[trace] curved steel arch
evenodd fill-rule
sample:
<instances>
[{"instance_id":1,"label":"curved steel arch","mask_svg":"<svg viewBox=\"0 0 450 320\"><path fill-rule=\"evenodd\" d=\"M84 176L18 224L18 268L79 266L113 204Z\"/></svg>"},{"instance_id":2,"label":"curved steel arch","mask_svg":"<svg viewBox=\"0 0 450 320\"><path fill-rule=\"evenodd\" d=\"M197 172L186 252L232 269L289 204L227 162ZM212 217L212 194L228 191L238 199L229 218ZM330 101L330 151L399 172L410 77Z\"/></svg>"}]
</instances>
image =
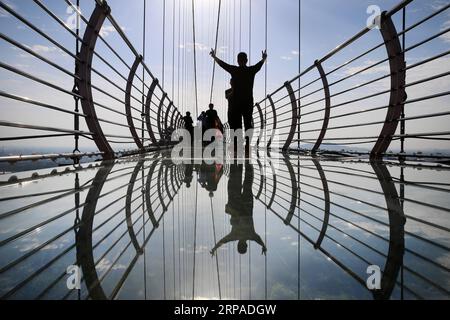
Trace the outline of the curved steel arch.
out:
<instances>
[{"instance_id":1,"label":"curved steel arch","mask_svg":"<svg viewBox=\"0 0 450 320\"><path fill-rule=\"evenodd\" d=\"M271 95L268 95L267 97L271 106L272 111L273 115L273 120L272 118L273 124L272 133L270 138L268 142L267 143L267 148L271 148L270 147L273 141L277 127L277 115L275 105Z\"/></svg>"},{"instance_id":2,"label":"curved steel arch","mask_svg":"<svg viewBox=\"0 0 450 320\"><path fill-rule=\"evenodd\" d=\"M291 144L295 134L297 126L298 114L298 109L295 95L291 85L290 82L286 82L285 85L284 85L288 93L291 102L292 112L292 118L290 131L285 143L283 147L282 148L283 151L287 151L289 148Z\"/></svg>"},{"instance_id":3,"label":"curved steel arch","mask_svg":"<svg viewBox=\"0 0 450 320\"><path fill-rule=\"evenodd\" d=\"M256 144L256 147L258 147L260 143L265 127L265 121L263 113L261 108L258 102L254 105L257 107L259 115L261 120L260 121L260 130Z\"/></svg>"},{"instance_id":4,"label":"curved steel arch","mask_svg":"<svg viewBox=\"0 0 450 320\"><path fill-rule=\"evenodd\" d=\"M142 62L143 58L142 56L137 56L130 70L127 82L125 96L125 109L127 121L129 128L131 134L135 143L140 150L144 150L144 145L136 131L132 117L131 108L131 93L133 82L138 66Z\"/></svg>"},{"instance_id":5,"label":"curved steel arch","mask_svg":"<svg viewBox=\"0 0 450 320\"><path fill-rule=\"evenodd\" d=\"M157 115L157 126L160 138L160 140L162 139L163 135L161 123L161 113L164 105L164 101L167 97L167 93L164 92L159 105Z\"/></svg>"},{"instance_id":6,"label":"curved steel arch","mask_svg":"<svg viewBox=\"0 0 450 320\"><path fill-rule=\"evenodd\" d=\"M329 86L327 78L321 63L316 59L315 65L320 75L322 81L325 99L325 112L323 120L322 128L314 146L311 151L312 153L316 153L322 143L323 139L325 136L328 127L330 115L331 103Z\"/></svg>"},{"instance_id":7,"label":"curved steel arch","mask_svg":"<svg viewBox=\"0 0 450 320\"><path fill-rule=\"evenodd\" d=\"M391 87L390 94L389 106L387 109L386 119L377 141L373 147L371 154L371 158L380 158L387 150L396 131L405 101L407 97L405 89L406 75L406 66L404 53L394 24L390 16L389 17L384 11L381 16L381 26L380 31L383 38L389 59Z\"/></svg>"},{"instance_id":8,"label":"curved steel arch","mask_svg":"<svg viewBox=\"0 0 450 320\"><path fill-rule=\"evenodd\" d=\"M82 110L85 115L86 123L89 131L93 133L92 137L97 147L103 154L103 159L108 160L114 158L114 152L105 136L98 120L93 100L91 83L92 65L94 50L99 33L106 18L111 11L106 2L102 2L101 4L97 3L88 23L86 28L78 57L75 70L76 75L75 82L80 94L83 98L81 101Z\"/></svg>"},{"instance_id":9,"label":"curved steel arch","mask_svg":"<svg viewBox=\"0 0 450 320\"><path fill-rule=\"evenodd\" d=\"M168 106L167 110L165 114L164 121L164 127L167 133L168 126L169 128L168 124L170 111L174 106L172 101L171 101Z\"/></svg>"},{"instance_id":10,"label":"curved steel arch","mask_svg":"<svg viewBox=\"0 0 450 320\"><path fill-rule=\"evenodd\" d=\"M152 97L153 97L155 88L157 87L159 82L158 79L154 79L151 84L148 91L145 104L145 119L148 133L153 144L157 144L157 141L154 134L151 124L150 110Z\"/></svg>"}]
</instances>

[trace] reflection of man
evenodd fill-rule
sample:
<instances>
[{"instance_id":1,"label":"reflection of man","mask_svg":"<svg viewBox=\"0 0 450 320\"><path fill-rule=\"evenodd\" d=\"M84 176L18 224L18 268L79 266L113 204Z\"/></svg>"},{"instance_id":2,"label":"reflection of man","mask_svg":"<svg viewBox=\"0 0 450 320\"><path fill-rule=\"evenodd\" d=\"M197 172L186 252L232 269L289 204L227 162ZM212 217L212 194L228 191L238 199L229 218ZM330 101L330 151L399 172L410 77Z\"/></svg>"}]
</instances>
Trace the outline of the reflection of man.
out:
<instances>
[{"instance_id":1,"label":"reflection of man","mask_svg":"<svg viewBox=\"0 0 450 320\"><path fill-rule=\"evenodd\" d=\"M248 162L245 163L245 176L243 184L242 182L243 164L232 164L230 168L230 173L228 185L228 202L225 208L225 212L231 216L230 221L232 228L231 232L217 243L215 247L211 251L212 256L220 246L231 241L238 241L237 247L239 254L245 254L247 251L247 240L252 240L258 243L262 248L262 253L266 253L267 249L260 236L255 232L253 218L253 195L252 191L253 173L253 166Z\"/></svg>"},{"instance_id":2,"label":"reflection of man","mask_svg":"<svg viewBox=\"0 0 450 320\"><path fill-rule=\"evenodd\" d=\"M182 182L186 183L186 187L189 188L190 188L191 183L193 179L193 165L191 164L186 164L185 169L184 181Z\"/></svg>"}]
</instances>

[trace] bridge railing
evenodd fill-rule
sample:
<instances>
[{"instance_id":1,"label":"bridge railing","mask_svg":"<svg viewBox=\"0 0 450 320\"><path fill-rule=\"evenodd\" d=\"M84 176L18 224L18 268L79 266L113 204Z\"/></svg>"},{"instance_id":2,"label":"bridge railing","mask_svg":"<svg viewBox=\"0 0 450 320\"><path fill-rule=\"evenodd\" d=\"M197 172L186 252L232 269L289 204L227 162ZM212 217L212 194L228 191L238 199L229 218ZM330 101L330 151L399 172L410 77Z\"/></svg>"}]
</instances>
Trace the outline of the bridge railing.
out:
<instances>
[{"instance_id":1,"label":"bridge railing","mask_svg":"<svg viewBox=\"0 0 450 320\"><path fill-rule=\"evenodd\" d=\"M52 27L49 32L30 16L19 12L18 8L0 1L0 8L23 30L20 34L7 34L6 30L0 33L3 43L32 65L20 65L5 54L0 64L4 78L12 82L0 90L3 107L0 128L4 130L0 138L3 151L0 161L10 161L70 158L77 163L82 157L93 156L109 159L122 155L143 152L166 143L167 133L182 125L181 114L137 50L113 16L106 1L97 1L89 16L70 0L49 4L34 0L38 14L45 16L45 24ZM56 12L61 12L61 4L67 5L67 12L72 11L76 18L74 26L60 18ZM17 146L27 146L34 143L37 147L29 153ZM38 45L27 45L30 38L43 43ZM50 147L52 151L46 152L45 147ZM28 108L36 108L32 113Z\"/></svg>"},{"instance_id":2,"label":"bridge railing","mask_svg":"<svg viewBox=\"0 0 450 320\"><path fill-rule=\"evenodd\" d=\"M422 5L421 10L409 10L415 12L419 11L423 16L407 26L406 19L409 7L415 4L412 0L407 0L376 18L371 26L365 28L308 67L298 75L281 86L255 105L254 112L256 136L255 142L259 147L277 148L287 151L299 150L314 153L321 151L354 152L379 157L393 153L405 156L425 153L439 157L449 156L444 152L449 150L450 132L447 124L450 117L448 84L450 72L448 37L450 29L448 23L443 20L441 29L436 30L436 26L449 12L450 4L445 4L430 13Z\"/></svg>"}]
</instances>

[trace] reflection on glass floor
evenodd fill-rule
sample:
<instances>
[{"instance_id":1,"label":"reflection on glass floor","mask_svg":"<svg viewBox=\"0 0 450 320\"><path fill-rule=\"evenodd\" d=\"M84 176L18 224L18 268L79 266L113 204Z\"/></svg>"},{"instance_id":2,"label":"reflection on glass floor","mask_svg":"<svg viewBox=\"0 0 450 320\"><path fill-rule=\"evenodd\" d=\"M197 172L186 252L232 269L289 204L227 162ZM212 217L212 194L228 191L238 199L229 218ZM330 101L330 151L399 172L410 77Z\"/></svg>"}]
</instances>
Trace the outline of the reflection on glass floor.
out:
<instances>
[{"instance_id":1,"label":"reflection on glass floor","mask_svg":"<svg viewBox=\"0 0 450 320\"><path fill-rule=\"evenodd\" d=\"M251 159L237 164L228 160L223 164L176 164L165 154L151 154L143 158L131 158L84 169L36 176L6 183L1 186L0 241L0 298L5 299L340 299L450 299L450 231L449 212L450 170L425 165L372 163L365 160L337 160L293 156L285 157L279 154L255 156ZM378 265L382 272L381 289L373 292L366 287L368 265ZM82 271L81 290L68 290L66 268L71 265L79 265Z\"/></svg>"}]
</instances>

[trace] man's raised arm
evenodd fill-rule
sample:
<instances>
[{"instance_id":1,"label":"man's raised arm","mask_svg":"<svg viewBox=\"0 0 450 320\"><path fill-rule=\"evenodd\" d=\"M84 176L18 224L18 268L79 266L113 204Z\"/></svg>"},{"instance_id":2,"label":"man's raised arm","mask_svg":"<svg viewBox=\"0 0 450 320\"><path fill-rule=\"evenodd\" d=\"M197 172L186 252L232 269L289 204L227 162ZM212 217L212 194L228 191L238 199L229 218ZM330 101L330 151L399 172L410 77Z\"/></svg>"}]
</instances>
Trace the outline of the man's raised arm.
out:
<instances>
[{"instance_id":1,"label":"man's raised arm","mask_svg":"<svg viewBox=\"0 0 450 320\"><path fill-rule=\"evenodd\" d=\"M219 59L216 55L214 49L211 49L211 50L210 54L212 58L216 61L218 65L224 69L226 71L230 73L232 73L233 66L230 65Z\"/></svg>"},{"instance_id":2,"label":"man's raised arm","mask_svg":"<svg viewBox=\"0 0 450 320\"><path fill-rule=\"evenodd\" d=\"M263 51L262 54L262 60L255 65L253 67L255 73L257 73L259 72L266 61L267 59L267 55L266 51Z\"/></svg>"}]
</instances>

